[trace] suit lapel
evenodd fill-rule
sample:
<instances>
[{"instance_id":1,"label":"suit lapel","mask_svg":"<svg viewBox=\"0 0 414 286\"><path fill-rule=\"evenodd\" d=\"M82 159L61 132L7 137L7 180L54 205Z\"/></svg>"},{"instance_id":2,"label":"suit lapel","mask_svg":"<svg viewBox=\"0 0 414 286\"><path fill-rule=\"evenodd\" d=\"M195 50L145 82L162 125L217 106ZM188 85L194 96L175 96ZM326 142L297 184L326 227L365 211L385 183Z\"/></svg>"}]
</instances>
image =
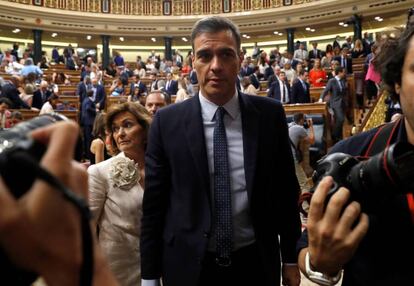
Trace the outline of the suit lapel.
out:
<instances>
[{"instance_id":1,"label":"suit lapel","mask_svg":"<svg viewBox=\"0 0 414 286\"><path fill-rule=\"evenodd\" d=\"M199 100L199 94L187 100L189 105L190 105L183 117L184 121L186 138L188 145L198 173L201 185L207 193L207 196L211 207L209 173L206 148L204 130L203 122L202 121L201 108Z\"/></svg>"},{"instance_id":2,"label":"suit lapel","mask_svg":"<svg viewBox=\"0 0 414 286\"><path fill-rule=\"evenodd\" d=\"M245 171L246 185L249 201L250 201L253 187L254 177L256 171L257 153L258 145L259 123L259 118L260 114L252 103L248 96L241 93L239 93L239 99L242 118L243 145L244 159L244 167Z\"/></svg>"}]
</instances>

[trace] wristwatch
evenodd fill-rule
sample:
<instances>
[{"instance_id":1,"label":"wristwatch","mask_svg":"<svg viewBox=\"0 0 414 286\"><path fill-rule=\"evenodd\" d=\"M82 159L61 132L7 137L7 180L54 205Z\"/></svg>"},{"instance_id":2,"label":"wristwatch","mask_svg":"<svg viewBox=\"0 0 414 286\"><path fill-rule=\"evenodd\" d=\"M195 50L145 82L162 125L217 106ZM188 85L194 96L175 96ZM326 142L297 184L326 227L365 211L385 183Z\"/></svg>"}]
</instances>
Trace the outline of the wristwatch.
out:
<instances>
[{"instance_id":1,"label":"wristwatch","mask_svg":"<svg viewBox=\"0 0 414 286\"><path fill-rule=\"evenodd\" d=\"M328 286L332 286L339 282L341 278L342 274L342 270L339 271L337 275L333 276L330 276L326 274L319 272L315 271L311 269L310 258L309 252L307 252L305 258L305 269L309 280L320 285Z\"/></svg>"}]
</instances>

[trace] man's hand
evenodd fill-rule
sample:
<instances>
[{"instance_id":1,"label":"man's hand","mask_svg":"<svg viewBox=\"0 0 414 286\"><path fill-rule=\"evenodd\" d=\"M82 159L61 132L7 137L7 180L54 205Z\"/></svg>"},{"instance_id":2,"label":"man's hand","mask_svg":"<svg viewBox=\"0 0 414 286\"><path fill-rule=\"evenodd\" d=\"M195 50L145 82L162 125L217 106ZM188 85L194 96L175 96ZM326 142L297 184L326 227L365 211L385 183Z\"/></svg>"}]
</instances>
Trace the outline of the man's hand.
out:
<instances>
[{"instance_id":1,"label":"man's hand","mask_svg":"<svg viewBox=\"0 0 414 286\"><path fill-rule=\"evenodd\" d=\"M309 241L308 252L309 250L311 265L318 271L331 275L335 275L352 257L360 242L365 235L368 229L369 223L367 214L361 213L360 204L354 201L348 204L350 193L346 188L340 188L330 199L326 206L326 200L327 194L333 183L332 177L326 177L321 181L312 197L309 212L307 225ZM304 256L303 250L300 259Z\"/></svg>"},{"instance_id":2,"label":"man's hand","mask_svg":"<svg viewBox=\"0 0 414 286\"><path fill-rule=\"evenodd\" d=\"M11 195L8 189L0 178L0 243L10 258L16 265L35 272L43 276L49 285L78 285L80 268L83 260L81 245L81 234L80 215L75 207L50 185L40 180L36 180L32 187L21 199L17 200ZM34 139L49 146L41 161L41 165L71 190L86 200L88 189L86 171L80 164L72 161L75 145L79 131L76 123L60 122L31 132ZM117 285L107 266L99 249L95 243L94 248L95 272L94 285Z\"/></svg>"}]
</instances>

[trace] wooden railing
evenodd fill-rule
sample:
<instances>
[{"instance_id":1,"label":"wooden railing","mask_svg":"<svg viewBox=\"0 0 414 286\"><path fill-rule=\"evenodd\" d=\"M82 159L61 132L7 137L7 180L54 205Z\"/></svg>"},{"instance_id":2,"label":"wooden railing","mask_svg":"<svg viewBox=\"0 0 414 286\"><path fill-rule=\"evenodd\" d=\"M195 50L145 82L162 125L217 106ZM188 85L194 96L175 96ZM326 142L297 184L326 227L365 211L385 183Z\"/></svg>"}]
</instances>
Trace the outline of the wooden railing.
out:
<instances>
[{"instance_id":1,"label":"wooden railing","mask_svg":"<svg viewBox=\"0 0 414 286\"><path fill-rule=\"evenodd\" d=\"M388 96L388 92L384 91L380 97L374 104L368 112L366 116L364 118L358 130L358 132L366 131L376 127L384 123L385 121L386 114L387 108L385 102L385 101Z\"/></svg>"}]
</instances>

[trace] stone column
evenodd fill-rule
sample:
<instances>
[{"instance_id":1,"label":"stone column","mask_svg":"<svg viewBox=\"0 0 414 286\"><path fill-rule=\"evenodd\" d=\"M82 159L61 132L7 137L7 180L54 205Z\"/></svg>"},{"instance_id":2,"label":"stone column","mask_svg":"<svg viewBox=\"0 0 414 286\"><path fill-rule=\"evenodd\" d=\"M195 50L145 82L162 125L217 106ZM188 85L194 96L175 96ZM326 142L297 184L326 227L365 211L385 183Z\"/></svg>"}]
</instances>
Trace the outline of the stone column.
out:
<instances>
[{"instance_id":1,"label":"stone column","mask_svg":"<svg viewBox=\"0 0 414 286\"><path fill-rule=\"evenodd\" d=\"M288 52L294 53L294 33L295 29L293 28L288 28L287 30L286 28L287 36L287 48Z\"/></svg>"},{"instance_id":2,"label":"stone column","mask_svg":"<svg viewBox=\"0 0 414 286\"><path fill-rule=\"evenodd\" d=\"M33 45L34 52L33 50L34 57L33 59L35 64L36 64L41 61L42 57L42 42L41 38L43 30L36 30L36 28L33 32L34 46Z\"/></svg>"},{"instance_id":3,"label":"stone column","mask_svg":"<svg viewBox=\"0 0 414 286\"><path fill-rule=\"evenodd\" d=\"M172 60L173 56L172 58L172 37L166 36L168 37L164 37L165 49L165 59L168 60Z\"/></svg>"},{"instance_id":4,"label":"stone column","mask_svg":"<svg viewBox=\"0 0 414 286\"><path fill-rule=\"evenodd\" d=\"M110 59L109 44L110 36L106 35L101 35L102 41L102 68L105 69L109 64Z\"/></svg>"}]
</instances>

